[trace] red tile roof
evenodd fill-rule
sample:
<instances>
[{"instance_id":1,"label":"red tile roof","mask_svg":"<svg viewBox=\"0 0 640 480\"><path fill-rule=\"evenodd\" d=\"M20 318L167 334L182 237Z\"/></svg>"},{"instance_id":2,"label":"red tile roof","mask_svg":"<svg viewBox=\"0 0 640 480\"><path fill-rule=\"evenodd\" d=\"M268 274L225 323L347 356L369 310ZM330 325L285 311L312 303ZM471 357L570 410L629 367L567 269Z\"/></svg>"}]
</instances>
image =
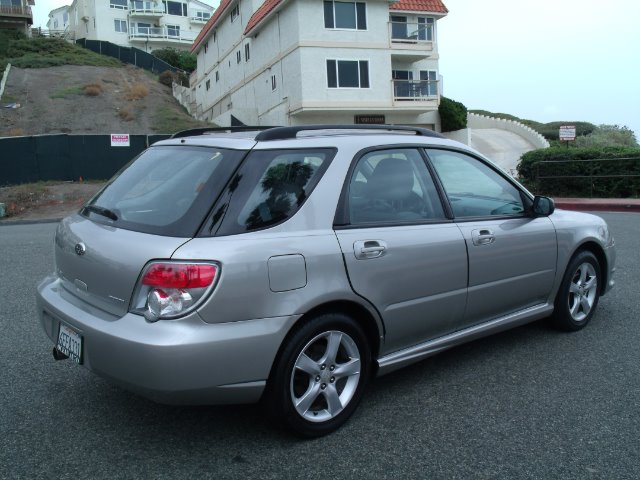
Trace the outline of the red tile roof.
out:
<instances>
[{"instance_id":1,"label":"red tile roof","mask_svg":"<svg viewBox=\"0 0 640 480\"><path fill-rule=\"evenodd\" d=\"M439 13L448 13L448 10L441 0L401 0L397 2L389 5L389 10L412 11Z\"/></svg>"},{"instance_id":2,"label":"red tile roof","mask_svg":"<svg viewBox=\"0 0 640 480\"><path fill-rule=\"evenodd\" d=\"M266 0L251 17L245 29L244 34L246 35L256 26L275 8L285 0Z\"/></svg>"},{"instance_id":3,"label":"red tile roof","mask_svg":"<svg viewBox=\"0 0 640 480\"><path fill-rule=\"evenodd\" d=\"M395 3L389 5L390 10L427 12L448 14L448 10L441 0L401 0ZM265 0L263 4L253 13L244 31L244 35L247 35L280 4L287 0ZM234 0L222 0L219 6L196 38L191 48L191 52L195 51L201 43L218 21L229 5Z\"/></svg>"},{"instance_id":4,"label":"red tile roof","mask_svg":"<svg viewBox=\"0 0 640 480\"><path fill-rule=\"evenodd\" d=\"M194 52L195 50L213 27L217 22L226 9L233 0L222 0L220 4L213 14L209 20L202 29L196 38L192 46L190 51Z\"/></svg>"}]
</instances>

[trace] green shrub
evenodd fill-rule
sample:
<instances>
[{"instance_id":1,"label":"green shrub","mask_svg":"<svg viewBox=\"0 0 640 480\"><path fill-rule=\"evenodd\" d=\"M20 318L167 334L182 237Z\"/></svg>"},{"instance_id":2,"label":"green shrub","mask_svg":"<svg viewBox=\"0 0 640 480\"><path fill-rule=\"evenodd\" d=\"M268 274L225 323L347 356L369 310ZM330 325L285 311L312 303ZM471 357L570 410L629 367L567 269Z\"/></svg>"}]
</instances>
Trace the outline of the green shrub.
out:
<instances>
[{"instance_id":1,"label":"green shrub","mask_svg":"<svg viewBox=\"0 0 640 480\"><path fill-rule=\"evenodd\" d=\"M196 69L197 63L197 57L187 51L175 49L176 48L167 47L161 49L153 50L152 54L156 57L166 62L170 65L181 70L183 70L189 73Z\"/></svg>"},{"instance_id":2,"label":"green shrub","mask_svg":"<svg viewBox=\"0 0 640 480\"><path fill-rule=\"evenodd\" d=\"M537 193L555 196L578 197L623 198L640 196L640 147L610 147L576 148L554 147L525 153L521 158L517 168L521 181Z\"/></svg>"},{"instance_id":3,"label":"green shrub","mask_svg":"<svg viewBox=\"0 0 640 480\"><path fill-rule=\"evenodd\" d=\"M440 100L439 112L441 120L441 128L442 132L454 131L467 128L467 108L461 103L442 96Z\"/></svg>"}]
</instances>

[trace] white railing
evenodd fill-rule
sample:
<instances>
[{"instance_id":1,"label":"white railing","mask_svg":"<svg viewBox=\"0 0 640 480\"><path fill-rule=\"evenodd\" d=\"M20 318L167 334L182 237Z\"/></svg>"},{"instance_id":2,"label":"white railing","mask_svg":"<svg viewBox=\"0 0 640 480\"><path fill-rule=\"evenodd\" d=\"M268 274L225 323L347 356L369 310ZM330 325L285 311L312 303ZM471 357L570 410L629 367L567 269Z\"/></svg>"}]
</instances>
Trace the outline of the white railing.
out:
<instances>
[{"instance_id":1,"label":"white railing","mask_svg":"<svg viewBox=\"0 0 640 480\"><path fill-rule=\"evenodd\" d=\"M209 12L193 10L189 12L189 17L192 22L200 22L205 23L210 19L211 15Z\"/></svg>"},{"instance_id":2,"label":"white railing","mask_svg":"<svg viewBox=\"0 0 640 480\"><path fill-rule=\"evenodd\" d=\"M433 43L434 39L433 24L405 22L389 22L389 32L392 43L403 43L412 44L425 43L423 44Z\"/></svg>"},{"instance_id":3,"label":"white railing","mask_svg":"<svg viewBox=\"0 0 640 480\"><path fill-rule=\"evenodd\" d=\"M129 7L130 15L157 15L161 16L164 15L164 7L161 2L147 1L131 1Z\"/></svg>"},{"instance_id":4,"label":"white railing","mask_svg":"<svg viewBox=\"0 0 640 480\"><path fill-rule=\"evenodd\" d=\"M195 39L195 35L190 32L183 32L179 29L168 27L134 27L130 29L129 39L134 40L167 40L185 42L193 42Z\"/></svg>"},{"instance_id":5,"label":"white railing","mask_svg":"<svg viewBox=\"0 0 640 480\"><path fill-rule=\"evenodd\" d=\"M413 101L436 100L438 97L438 80L432 80L417 81L411 80L392 80L393 86L393 94L395 100L408 101Z\"/></svg>"},{"instance_id":6,"label":"white railing","mask_svg":"<svg viewBox=\"0 0 640 480\"><path fill-rule=\"evenodd\" d=\"M23 6L5 5L0 5L0 14L4 16L10 16L25 17L32 18L32 11L30 7Z\"/></svg>"}]
</instances>

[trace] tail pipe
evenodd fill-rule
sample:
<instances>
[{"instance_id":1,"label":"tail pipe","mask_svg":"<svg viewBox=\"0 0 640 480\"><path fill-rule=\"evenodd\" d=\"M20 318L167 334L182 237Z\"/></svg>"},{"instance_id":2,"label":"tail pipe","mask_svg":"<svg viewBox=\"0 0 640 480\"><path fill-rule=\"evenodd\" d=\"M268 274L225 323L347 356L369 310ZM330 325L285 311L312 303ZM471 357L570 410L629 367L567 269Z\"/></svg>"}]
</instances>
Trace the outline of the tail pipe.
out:
<instances>
[{"instance_id":1,"label":"tail pipe","mask_svg":"<svg viewBox=\"0 0 640 480\"><path fill-rule=\"evenodd\" d=\"M69 357L56 348L54 346L53 351L53 358L57 361L68 359Z\"/></svg>"}]
</instances>

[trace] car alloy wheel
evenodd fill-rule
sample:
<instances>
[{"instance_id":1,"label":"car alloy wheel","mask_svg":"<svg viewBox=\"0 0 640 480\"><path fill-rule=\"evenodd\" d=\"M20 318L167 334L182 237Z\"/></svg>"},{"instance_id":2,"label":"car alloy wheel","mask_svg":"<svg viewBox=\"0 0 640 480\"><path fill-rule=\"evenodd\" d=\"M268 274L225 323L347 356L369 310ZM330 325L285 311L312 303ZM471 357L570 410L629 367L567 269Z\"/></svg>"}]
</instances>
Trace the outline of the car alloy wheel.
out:
<instances>
[{"instance_id":1,"label":"car alloy wheel","mask_svg":"<svg viewBox=\"0 0 640 480\"><path fill-rule=\"evenodd\" d=\"M291 333L284 343L273 367L264 397L274 417L302 436L316 437L330 433L344 424L357 407L369 378L372 364L370 347L362 327L353 318L341 313L327 313L304 319Z\"/></svg>"},{"instance_id":2,"label":"car alloy wheel","mask_svg":"<svg viewBox=\"0 0 640 480\"><path fill-rule=\"evenodd\" d=\"M290 387L291 399L299 415L312 422L321 422L329 420L339 415L353 398L360 380L360 353L355 342L348 334L333 330L321 333L308 342L302 350L295 362L291 376Z\"/></svg>"},{"instance_id":3,"label":"car alloy wheel","mask_svg":"<svg viewBox=\"0 0 640 480\"><path fill-rule=\"evenodd\" d=\"M601 268L597 258L589 251L579 251L570 261L566 271L556 299L552 321L558 328L568 331L575 331L585 327L593 315L599 299L601 284Z\"/></svg>"}]
</instances>

